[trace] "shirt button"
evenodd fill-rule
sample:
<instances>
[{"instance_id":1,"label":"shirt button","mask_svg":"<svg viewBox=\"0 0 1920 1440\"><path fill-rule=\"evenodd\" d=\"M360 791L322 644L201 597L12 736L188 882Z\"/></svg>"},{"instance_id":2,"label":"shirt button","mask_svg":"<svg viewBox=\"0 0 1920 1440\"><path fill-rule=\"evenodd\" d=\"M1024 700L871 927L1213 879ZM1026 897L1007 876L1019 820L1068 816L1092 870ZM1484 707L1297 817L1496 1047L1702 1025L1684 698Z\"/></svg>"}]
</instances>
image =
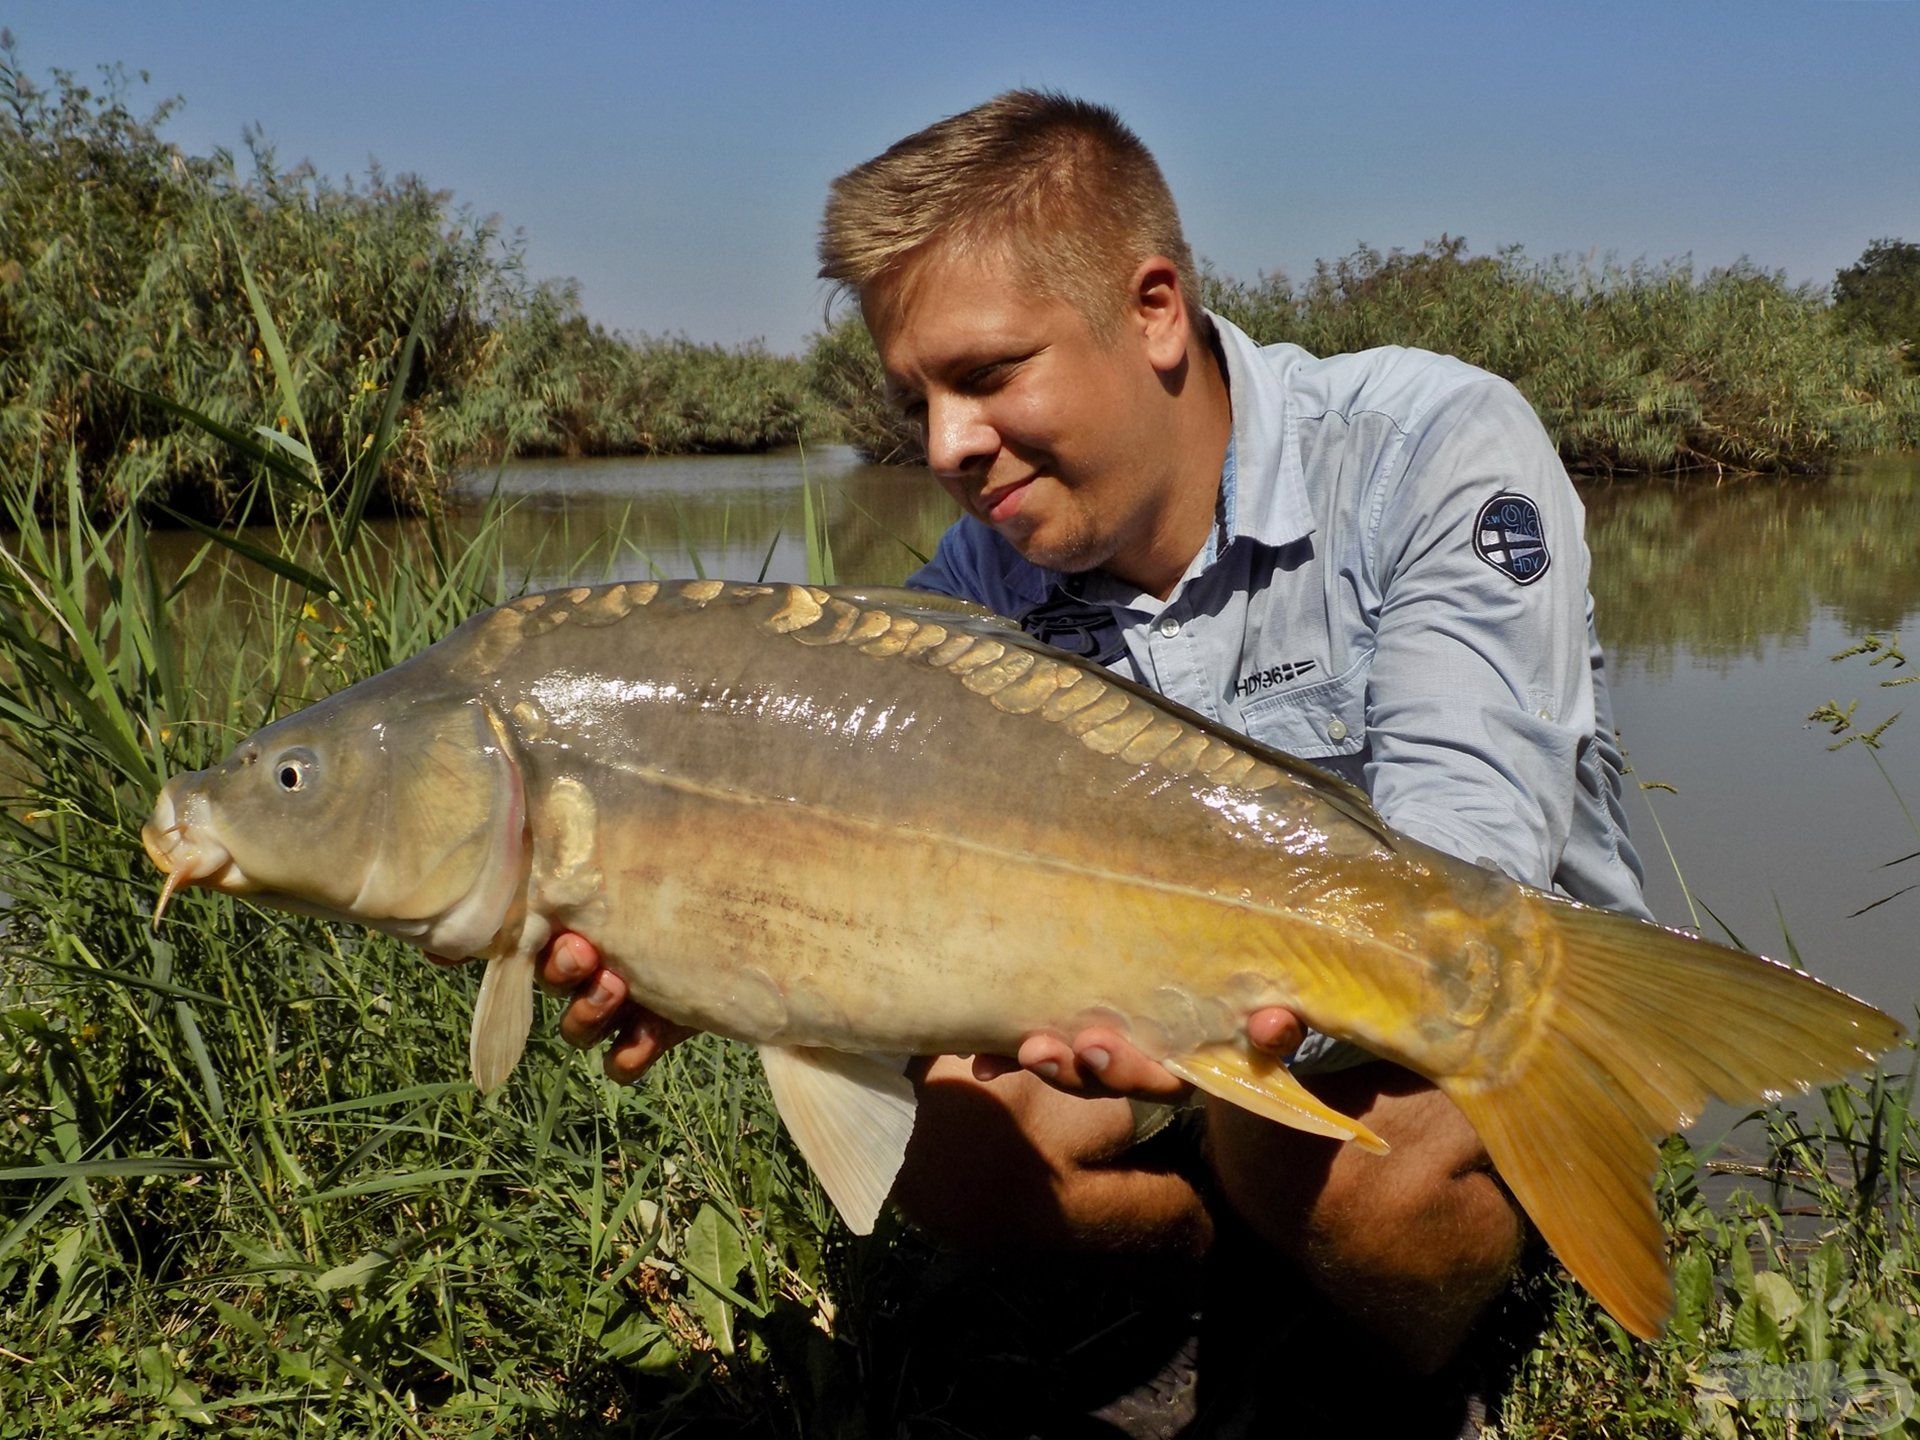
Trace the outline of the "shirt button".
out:
<instances>
[{"instance_id":1,"label":"shirt button","mask_svg":"<svg viewBox=\"0 0 1920 1440\"><path fill-rule=\"evenodd\" d=\"M1163 637L1172 638L1180 632L1180 623L1176 618L1169 616L1161 619L1158 626L1159 632Z\"/></svg>"},{"instance_id":2,"label":"shirt button","mask_svg":"<svg viewBox=\"0 0 1920 1440\"><path fill-rule=\"evenodd\" d=\"M1342 719L1335 717L1327 725L1326 732L1330 741L1338 743L1344 740L1348 733L1348 728Z\"/></svg>"}]
</instances>

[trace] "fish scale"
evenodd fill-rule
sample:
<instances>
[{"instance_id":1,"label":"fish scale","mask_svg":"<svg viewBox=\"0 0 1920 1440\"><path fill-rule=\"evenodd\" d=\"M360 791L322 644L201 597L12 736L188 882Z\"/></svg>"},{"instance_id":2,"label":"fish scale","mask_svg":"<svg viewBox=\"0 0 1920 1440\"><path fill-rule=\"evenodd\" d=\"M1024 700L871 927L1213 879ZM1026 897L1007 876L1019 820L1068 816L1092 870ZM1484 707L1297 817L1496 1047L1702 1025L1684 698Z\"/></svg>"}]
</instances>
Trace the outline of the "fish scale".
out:
<instances>
[{"instance_id":1,"label":"fish scale","mask_svg":"<svg viewBox=\"0 0 1920 1440\"><path fill-rule=\"evenodd\" d=\"M526 1044L535 956L558 927L585 933L644 1005L759 1046L779 1113L850 1225L870 1229L902 1160L915 1108L912 1086L866 1053L1012 1053L1028 1033L1117 1024L1145 1052L1217 1098L1319 1135L1385 1148L1245 1040L1246 1016L1274 1004L1435 1082L1475 1125L1508 1186L1573 1273L1632 1332L1654 1334L1670 1296L1651 1186L1658 1138L1713 1096L1738 1103L1840 1077L1898 1039L1892 1019L1795 971L1648 923L1574 905L1394 833L1355 789L968 606L905 592L705 581L586 585L519 599L474 619L417 657L250 736L221 766L170 780L142 837L172 890L190 882L385 930L424 947L488 959L472 1025L474 1077L484 1090L502 1084Z\"/></svg>"}]
</instances>

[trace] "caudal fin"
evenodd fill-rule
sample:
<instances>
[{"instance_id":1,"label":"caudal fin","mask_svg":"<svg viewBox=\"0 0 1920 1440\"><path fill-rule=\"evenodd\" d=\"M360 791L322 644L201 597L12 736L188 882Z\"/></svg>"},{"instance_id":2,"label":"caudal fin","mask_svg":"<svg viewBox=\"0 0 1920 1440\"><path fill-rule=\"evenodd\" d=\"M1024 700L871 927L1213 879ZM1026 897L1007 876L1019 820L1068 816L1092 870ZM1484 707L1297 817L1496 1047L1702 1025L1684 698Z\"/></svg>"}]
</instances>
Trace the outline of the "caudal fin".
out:
<instances>
[{"instance_id":1,"label":"caudal fin","mask_svg":"<svg viewBox=\"0 0 1920 1440\"><path fill-rule=\"evenodd\" d=\"M1652 1188L1660 1138L1694 1120L1709 1097L1737 1103L1775 1098L1865 1068L1900 1037L1901 1028L1889 1015L1788 967L1610 912L1555 901L1548 913L1562 942L1558 981L1543 999L1545 1027L1499 1083L1457 1079L1439 1082L1476 1128L1503 1179L1572 1275L1627 1329L1647 1339L1657 1334L1671 1307L1671 1288Z\"/></svg>"}]
</instances>

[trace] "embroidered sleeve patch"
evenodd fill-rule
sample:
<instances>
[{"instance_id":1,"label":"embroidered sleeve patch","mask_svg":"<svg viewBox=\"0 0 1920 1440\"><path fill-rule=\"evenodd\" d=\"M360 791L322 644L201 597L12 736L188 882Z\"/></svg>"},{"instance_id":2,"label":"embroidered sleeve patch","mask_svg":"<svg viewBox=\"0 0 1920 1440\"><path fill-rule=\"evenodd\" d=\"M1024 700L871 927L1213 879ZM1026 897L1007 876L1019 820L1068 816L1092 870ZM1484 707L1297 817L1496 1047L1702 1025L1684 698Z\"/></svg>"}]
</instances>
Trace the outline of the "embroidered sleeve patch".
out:
<instances>
[{"instance_id":1,"label":"embroidered sleeve patch","mask_svg":"<svg viewBox=\"0 0 1920 1440\"><path fill-rule=\"evenodd\" d=\"M1535 502L1521 494L1503 493L1488 501L1479 512L1474 534L1474 548L1479 557L1521 585L1530 585L1546 574L1551 562L1541 514Z\"/></svg>"}]
</instances>

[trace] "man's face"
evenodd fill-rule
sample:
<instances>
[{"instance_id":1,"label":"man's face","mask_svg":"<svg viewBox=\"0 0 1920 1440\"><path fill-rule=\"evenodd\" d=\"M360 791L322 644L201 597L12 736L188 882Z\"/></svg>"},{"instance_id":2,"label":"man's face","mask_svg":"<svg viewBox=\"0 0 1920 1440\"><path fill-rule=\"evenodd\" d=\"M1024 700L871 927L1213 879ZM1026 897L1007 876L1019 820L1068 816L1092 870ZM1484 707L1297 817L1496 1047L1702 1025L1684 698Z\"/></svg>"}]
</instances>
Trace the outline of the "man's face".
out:
<instances>
[{"instance_id":1,"label":"man's face","mask_svg":"<svg viewBox=\"0 0 1920 1440\"><path fill-rule=\"evenodd\" d=\"M964 510L992 526L1031 562L1055 570L1080 571L1102 566L1124 572L1126 559L1146 543L1174 474L1167 392L1136 328L1124 320L1112 337L1097 336L1078 311L1064 301L1036 296L1012 278L1012 267L934 257L924 260L905 286L872 287L862 295L863 311L879 350L891 398L921 428L932 473Z\"/></svg>"}]
</instances>

